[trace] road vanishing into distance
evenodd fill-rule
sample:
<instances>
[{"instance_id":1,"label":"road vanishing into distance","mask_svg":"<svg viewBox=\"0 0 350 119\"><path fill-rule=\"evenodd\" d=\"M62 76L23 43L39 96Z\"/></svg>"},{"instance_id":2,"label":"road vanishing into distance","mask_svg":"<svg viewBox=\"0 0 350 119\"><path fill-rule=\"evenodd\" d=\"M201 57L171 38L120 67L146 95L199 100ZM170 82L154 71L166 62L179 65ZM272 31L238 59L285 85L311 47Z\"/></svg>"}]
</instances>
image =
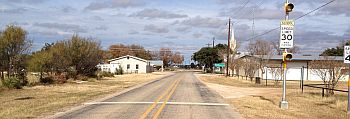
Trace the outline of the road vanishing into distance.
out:
<instances>
[{"instance_id":1,"label":"road vanishing into distance","mask_svg":"<svg viewBox=\"0 0 350 119\"><path fill-rule=\"evenodd\" d=\"M62 116L55 118L60 119L158 119L156 118L165 119L234 119L241 118L238 113L233 110L229 105L224 103L222 97L210 90L194 76L194 72L178 72L173 75L166 77L148 84L139 88L134 89L122 94L100 102L96 102L86 103L86 107L67 113Z\"/></svg>"}]
</instances>

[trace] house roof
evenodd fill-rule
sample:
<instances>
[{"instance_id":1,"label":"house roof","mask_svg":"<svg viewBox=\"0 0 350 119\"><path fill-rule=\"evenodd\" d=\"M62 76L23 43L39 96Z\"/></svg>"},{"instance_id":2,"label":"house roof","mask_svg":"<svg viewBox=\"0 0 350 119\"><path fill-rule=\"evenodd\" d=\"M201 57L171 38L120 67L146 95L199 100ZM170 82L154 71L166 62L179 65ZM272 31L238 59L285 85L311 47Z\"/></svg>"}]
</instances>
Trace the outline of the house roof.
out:
<instances>
[{"instance_id":1,"label":"house roof","mask_svg":"<svg viewBox=\"0 0 350 119\"><path fill-rule=\"evenodd\" d=\"M155 65L159 65L159 66L163 65L163 61L159 60L153 60L148 62L151 62L149 63Z\"/></svg>"},{"instance_id":2,"label":"house roof","mask_svg":"<svg viewBox=\"0 0 350 119\"><path fill-rule=\"evenodd\" d=\"M122 56L114 59L108 60L110 62L122 59L130 57L128 58L130 58L144 62L147 62L147 60L140 58L139 58L135 56L125 55L127 56Z\"/></svg>"},{"instance_id":3,"label":"house roof","mask_svg":"<svg viewBox=\"0 0 350 119\"><path fill-rule=\"evenodd\" d=\"M343 59L343 57L341 56L328 56L324 57L326 56L309 55L293 55L292 62L293 60L296 61L305 61L322 60L333 60L342 61ZM261 58L269 60L282 60L282 55L273 55L268 57L267 55L245 55L237 57L236 58L240 59L238 58L248 57L252 57Z\"/></svg>"}]
</instances>

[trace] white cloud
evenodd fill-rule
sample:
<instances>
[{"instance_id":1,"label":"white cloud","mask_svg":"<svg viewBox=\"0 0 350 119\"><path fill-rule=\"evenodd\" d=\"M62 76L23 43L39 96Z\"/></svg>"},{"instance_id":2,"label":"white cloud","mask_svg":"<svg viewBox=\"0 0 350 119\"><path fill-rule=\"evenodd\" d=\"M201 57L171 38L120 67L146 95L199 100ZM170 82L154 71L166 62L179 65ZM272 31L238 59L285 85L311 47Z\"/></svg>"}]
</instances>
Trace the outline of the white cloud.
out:
<instances>
[{"instance_id":1,"label":"white cloud","mask_svg":"<svg viewBox=\"0 0 350 119\"><path fill-rule=\"evenodd\" d=\"M224 26L225 26L226 21L222 20L218 18L208 18L210 17L204 18L200 16L195 16L197 17L194 17L184 20L180 22L179 23L179 24L187 26L197 27L212 28L218 28Z\"/></svg>"},{"instance_id":2,"label":"white cloud","mask_svg":"<svg viewBox=\"0 0 350 119\"><path fill-rule=\"evenodd\" d=\"M45 28L50 29L57 29L62 31L59 31L63 34L67 32L72 32L83 33L87 33L87 29L85 29L78 25L71 24L67 24L53 23L34 23L33 26Z\"/></svg>"},{"instance_id":3,"label":"white cloud","mask_svg":"<svg viewBox=\"0 0 350 119\"><path fill-rule=\"evenodd\" d=\"M156 9L145 9L143 10L130 15L132 17L147 18L151 19L156 18L169 19L180 18L184 18L189 16L182 14L177 14L169 11Z\"/></svg>"},{"instance_id":4,"label":"white cloud","mask_svg":"<svg viewBox=\"0 0 350 119\"><path fill-rule=\"evenodd\" d=\"M169 31L170 30L164 27L156 26L152 24L149 25L147 25L144 27L144 31L146 31L154 33L168 33Z\"/></svg>"},{"instance_id":5,"label":"white cloud","mask_svg":"<svg viewBox=\"0 0 350 119\"><path fill-rule=\"evenodd\" d=\"M86 7L85 6L85 10L98 10L112 8L122 8L135 7L144 5L144 2L143 2L139 0L106 0L108 1L104 1L94 2L90 4Z\"/></svg>"},{"instance_id":6,"label":"white cloud","mask_svg":"<svg viewBox=\"0 0 350 119\"><path fill-rule=\"evenodd\" d=\"M336 0L336 1L330 4L323 9L320 10L319 14L328 15L341 15L343 14L349 17L350 17L350 9L349 4L350 6L350 0Z\"/></svg>"}]
</instances>

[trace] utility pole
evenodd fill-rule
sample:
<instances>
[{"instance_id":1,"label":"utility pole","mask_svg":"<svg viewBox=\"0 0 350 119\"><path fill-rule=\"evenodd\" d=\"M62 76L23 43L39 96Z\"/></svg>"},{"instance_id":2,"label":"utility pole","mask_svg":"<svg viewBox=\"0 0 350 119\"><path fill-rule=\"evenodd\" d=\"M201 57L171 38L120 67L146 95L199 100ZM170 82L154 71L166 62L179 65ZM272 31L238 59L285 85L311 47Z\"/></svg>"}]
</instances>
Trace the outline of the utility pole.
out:
<instances>
[{"instance_id":1,"label":"utility pole","mask_svg":"<svg viewBox=\"0 0 350 119\"><path fill-rule=\"evenodd\" d=\"M255 32L255 7L253 7L253 11L252 15L253 13L252 24L252 33L253 39L252 39L254 42Z\"/></svg>"},{"instance_id":2,"label":"utility pole","mask_svg":"<svg viewBox=\"0 0 350 119\"><path fill-rule=\"evenodd\" d=\"M230 44L231 30L231 20L229 17L229 21L228 25L229 23L228 34L228 42L227 51L227 55L226 70L226 76L229 76L229 68L230 54Z\"/></svg>"},{"instance_id":3,"label":"utility pole","mask_svg":"<svg viewBox=\"0 0 350 119\"><path fill-rule=\"evenodd\" d=\"M210 47L211 44L209 43L205 44L208 46L206 47Z\"/></svg>"},{"instance_id":4,"label":"utility pole","mask_svg":"<svg viewBox=\"0 0 350 119\"><path fill-rule=\"evenodd\" d=\"M213 42L212 40L213 49L215 46L215 37L213 37Z\"/></svg>"}]
</instances>

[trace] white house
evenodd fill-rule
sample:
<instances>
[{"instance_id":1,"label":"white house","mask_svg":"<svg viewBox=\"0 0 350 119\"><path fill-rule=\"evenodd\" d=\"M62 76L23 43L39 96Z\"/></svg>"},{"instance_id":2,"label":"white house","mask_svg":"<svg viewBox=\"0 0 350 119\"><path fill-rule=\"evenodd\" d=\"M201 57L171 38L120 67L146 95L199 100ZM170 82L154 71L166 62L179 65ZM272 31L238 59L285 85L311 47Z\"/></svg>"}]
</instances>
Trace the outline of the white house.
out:
<instances>
[{"instance_id":1,"label":"white house","mask_svg":"<svg viewBox=\"0 0 350 119\"><path fill-rule=\"evenodd\" d=\"M118 70L122 69L124 73L149 73L153 71L153 65L155 64L151 64L151 62L144 59L133 56L127 55L125 56L119 57L114 59L108 60L109 64L99 64L97 67L101 69L101 71L109 72L114 73ZM152 62L154 62L153 60Z\"/></svg>"},{"instance_id":2,"label":"white house","mask_svg":"<svg viewBox=\"0 0 350 119\"><path fill-rule=\"evenodd\" d=\"M315 74L309 66L311 61L318 60L324 60L321 56L301 55L293 55L293 56L292 60L287 63L287 80L315 80L319 81L322 79L316 74ZM264 57L255 55L253 56L248 55L244 55L236 58L241 59L253 59L257 60L261 58L266 61L267 59L267 63L263 70L263 74L261 70L257 70L255 73L255 77L261 77L261 73L263 77L263 79L276 79L276 74L275 76L276 71L280 71L282 64L282 56L280 55L275 55L267 57L267 56ZM233 71L234 74L242 76L245 76L245 70L241 68L238 68ZM343 62L343 57L339 56L335 56L330 59L327 60L334 60L339 62ZM280 79L280 76L277 76L277 79ZM346 76L344 75L343 79L345 79L347 75Z\"/></svg>"}]
</instances>

